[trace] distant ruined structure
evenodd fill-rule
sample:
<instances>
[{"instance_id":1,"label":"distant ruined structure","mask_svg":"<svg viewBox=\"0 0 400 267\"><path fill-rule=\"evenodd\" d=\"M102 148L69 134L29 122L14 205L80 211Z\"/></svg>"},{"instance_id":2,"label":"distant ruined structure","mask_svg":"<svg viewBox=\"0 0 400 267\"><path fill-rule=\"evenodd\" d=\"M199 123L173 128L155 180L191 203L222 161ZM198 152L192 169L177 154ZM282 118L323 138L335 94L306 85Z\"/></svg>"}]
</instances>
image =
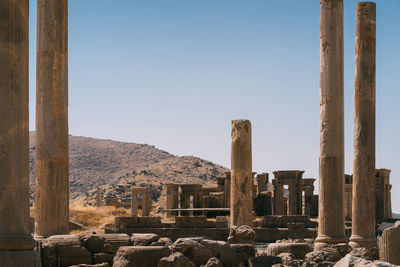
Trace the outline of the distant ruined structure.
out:
<instances>
[{"instance_id":1,"label":"distant ruined structure","mask_svg":"<svg viewBox=\"0 0 400 267\"><path fill-rule=\"evenodd\" d=\"M375 191L374 196L375 206L375 219L378 223L384 220L390 219L392 218L391 197L391 190L392 186L390 183L390 175L391 171L387 169L376 169L374 177L375 179ZM352 205L353 197L352 199L353 181L353 175L346 175L345 180L345 215L346 219L351 220L352 214Z\"/></svg>"}]
</instances>

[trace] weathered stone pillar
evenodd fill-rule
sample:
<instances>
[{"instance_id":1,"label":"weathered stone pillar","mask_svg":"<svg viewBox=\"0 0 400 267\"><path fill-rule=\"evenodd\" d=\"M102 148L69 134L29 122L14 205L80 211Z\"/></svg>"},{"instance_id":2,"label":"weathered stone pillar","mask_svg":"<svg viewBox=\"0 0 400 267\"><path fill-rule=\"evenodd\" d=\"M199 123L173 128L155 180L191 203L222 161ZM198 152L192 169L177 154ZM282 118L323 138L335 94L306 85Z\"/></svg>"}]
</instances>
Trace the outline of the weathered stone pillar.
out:
<instances>
[{"instance_id":1,"label":"weathered stone pillar","mask_svg":"<svg viewBox=\"0 0 400 267\"><path fill-rule=\"evenodd\" d=\"M256 179L257 177L257 193L260 194L262 192L267 191L268 175L268 173L265 173L261 174L257 174Z\"/></svg>"},{"instance_id":2,"label":"weathered stone pillar","mask_svg":"<svg viewBox=\"0 0 400 267\"><path fill-rule=\"evenodd\" d=\"M392 185L390 184L386 184L387 188L386 193L387 191L386 202L386 207L385 209L386 215L385 217L389 219L391 219L393 217L392 210L391 197L391 193Z\"/></svg>"},{"instance_id":3,"label":"weathered stone pillar","mask_svg":"<svg viewBox=\"0 0 400 267\"><path fill-rule=\"evenodd\" d=\"M45 237L60 234L69 234L69 174L68 141L68 0L37 0L37 7L37 83L36 106L36 120L35 191L35 237Z\"/></svg>"},{"instance_id":4,"label":"weathered stone pillar","mask_svg":"<svg viewBox=\"0 0 400 267\"><path fill-rule=\"evenodd\" d=\"M145 190L143 194L142 195L142 216L148 216L150 215L151 207L151 202L149 190L148 188L145 188Z\"/></svg>"},{"instance_id":5,"label":"weathered stone pillar","mask_svg":"<svg viewBox=\"0 0 400 267\"><path fill-rule=\"evenodd\" d=\"M279 183L280 182L276 179L273 179L272 181L274 188L274 197L273 201L274 205L274 210L273 214L276 215L283 215L284 204L283 193L283 185Z\"/></svg>"},{"instance_id":6,"label":"weathered stone pillar","mask_svg":"<svg viewBox=\"0 0 400 267\"><path fill-rule=\"evenodd\" d=\"M353 177L354 176L345 174L345 181L344 204L344 212L345 218L346 220L350 220L352 216L352 203L353 193L352 195L353 187Z\"/></svg>"},{"instance_id":7,"label":"weathered stone pillar","mask_svg":"<svg viewBox=\"0 0 400 267\"><path fill-rule=\"evenodd\" d=\"M102 194L100 186L98 189L97 187L96 198L96 203L97 207L103 206L102 205Z\"/></svg>"},{"instance_id":8,"label":"weathered stone pillar","mask_svg":"<svg viewBox=\"0 0 400 267\"><path fill-rule=\"evenodd\" d=\"M349 244L352 248L361 247L373 247L377 246L375 234L375 101L375 51L376 44L375 40L376 24L376 7L375 3L369 2L359 2L356 7L356 46L355 99L354 140L353 186L352 221L352 233Z\"/></svg>"},{"instance_id":9,"label":"weathered stone pillar","mask_svg":"<svg viewBox=\"0 0 400 267\"><path fill-rule=\"evenodd\" d=\"M29 0L1 0L0 5L0 23L1 27L0 42L0 266L10 267L19 266L40 266L39 256L33 250L35 243L31 235L30 227L29 206L29 123L28 109L29 87L28 81L29 73Z\"/></svg>"},{"instance_id":10,"label":"weathered stone pillar","mask_svg":"<svg viewBox=\"0 0 400 267\"><path fill-rule=\"evenodd\" d=\"M321 0L320 29L320 142L319 165L319 220L318 235L315 241L315 250L319 250L331 243L339 243L346 242L344 227L344 153L344 79L343 22L343 0Z\"/></svg>"},{"instance_id":11,"label":"weathered stone pillar","mask_svg":"<svg viewBox=\"0 0 400 267\"><path fill-rule=\"evenodd\" d=\"M132 188L131 191L131 217L137 217L138 213L138 195L137 190L136 188ZM142 196L142 200L143 202L143 198Z\"/></svg>"},{"instance_id":12,"label":"weathered stone pillar","mask_svg":"<svg viewBox=\"0 0 400 267\"><path fill-rule=\"evenodd\" d=\"M166 205L167 209L178 209L179 197L178 199L179 193L179 185L175 184L167 184L167 194ZM167 217L176 216L179 214L175 211L167 211Z\"/></svg>"},{"instance_id":13,"label":"weathered stone pillar","mask_svg":"<svg viewBox=\"0 0 400 267\"><path fill-rule=\"evenodd\" d=\"M379 238L379 259L382 261L388 262L392 264L399 265L400 265L400 255L399 251L400 245L400 222L395 222L397 223L393 226L384 230L383 234L381 238Z\"/></svg>"},{"instance_id":14,"label":"weathered stone pillar","mask_svg":"<svg viewBox=\"0 0 400 267\"><path fill-rule=\"evenodd\" d=\"M225 207L228 208L230 207L230 202L231 184L231 172L229 171L227 172L225 172L226 177L224 190L225 198Z\"/></svg>"},{"instance_id":15,"label":"weathered stone pillar","mask_svg":"<svg viewBox=\"0 0 400 267\"><path fill-rule=\"evenodd\" d=\"M304 214L307 215L311 215L312 212L311 212L313 204L314 189L314 185L315 179L310 178L306 178L304 179L303 180L303 190L305 194L304 195Z\"/></svg>"},{"instance_id":16,"label":"weathered stone pillar","mask_svg":"<svg viewBox=\"0 0 400 267\"><path fill-rule=\"evenodd\" d=\"M247 120L232 120L232 130L231 134L232 138L231 153L231 185L230 216L230 227L245 225L252 227L253 211L253 185L252 162L251 123Z\"/></svg>"},{"instance_id":17,"label":"weathered stone pillar","mask_svg":"<svg viewBox=\"0 0 400 267\"><path fill-rule=\"evenodd\" d=\"M351 184L345 184L345 200L344 211L345 219L348 220L352 218L352 197L353 185Z\"/></svg>"}]
</instances>

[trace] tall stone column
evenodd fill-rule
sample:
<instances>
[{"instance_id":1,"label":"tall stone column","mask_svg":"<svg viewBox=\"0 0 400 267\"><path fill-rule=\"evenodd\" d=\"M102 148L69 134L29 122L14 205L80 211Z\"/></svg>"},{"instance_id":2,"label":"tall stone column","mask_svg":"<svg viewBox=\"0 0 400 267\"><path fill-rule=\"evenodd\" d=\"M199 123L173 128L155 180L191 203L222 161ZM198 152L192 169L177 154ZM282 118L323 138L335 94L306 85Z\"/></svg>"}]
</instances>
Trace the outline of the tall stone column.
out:
<instances>
[{"instance_id":1,"label":"tall stone column","mask_svg":"<svg viewBox=\"0 0 400 267\"><path fill-rule=\"evenodd\" d=\"M35 221L35 237L46 237L52 235L69 233L69 180L68 135L68 0L37 0L37 83L36 106L36 127L35 192L35 206L36 210Z\"/></svg>"},{"instance_id":2,"label":"tall stone column","mask_svg":"<svg viewBox=\"0 0 400 267\"><path fill-rule=\"evenodd\" d=\"M230 207L230 202L231 184L231 172L229 171L227 172L225 172L226 177L224 189L225 201L225 206L226 208Z\"/></svg>"},{"instance_id":3,"label":"tall stone column","mask_svg":"<svg viewBox=\"0 0 400 267\"><path fill-rule=\"evenodd\" d=\"M252 226L253 213L253 185L252 162L251 123L247 120L232 120L232 130L231 135L232 139L231 150L231 189L230 212L231 227L245 225Z\"/></svg>"},{"instance_id":4,"label":"tall stone column","mask_svg":"<svg viewBox=\"0 0 400 267\"><path fill-rule=\"evenodd\" d=\"M343 46L343 0L321 0L320 27L320 142L319 165L319 220L318 235L315 241L315 250L319 250L331 243L339 243L346 242L344 227L344 127L344 67L343 63L344 59Z\"/></svg>"},{"instance_id":5,"label":"tall stone column","mask_svg":"<svg viewBox=\"0 0 400 267\"><path fill-rule=\"evenodd\" d=\"M168 184L166 185L167 189L167 196L166 203L167 209L178 209L179 197L179 185L175 184ZM178 212L174 211L167 211L167 215L168 217L177 216L178 214Z\"/></svg>"},{"instance_id":6,"label":"tall stone column","mask_svg":"<svg viewBox=\"0 0 400 267\"><path fill-rule=\"evenodd\" d=\"M142 195L142 216L149 216L151 211L151 204L150 193L148 188L145 188L144 193Z\"/></svg>"},{"instance_id":7,"label":"tall stone column","mask_svg":"<svg viewBox=\"0 0 400 267\"><path fill-rule=\"evenodd\" d=\"M345 184L345 200L344 211L345 219L348 220L351 218L352 218L352 194L353 188L352 190L353 185L351 184Z\"/></svg>"},{"instance_id":8,"label":"tall stone column","mask_svg":"<svg viewBox=\"0 0 400 267\"><path fill-rule=\"evenodd\" d=\"M267 191L268 175L268 173L265 173L261 174L257 174L256 179L257 177L257 193L260 194L262 192Z\"/></svg>"},{"instance_id":9,"label":"tall stone column","mask_svg":"<svg viewBox=\"0 0 400 267\"><path fill-rule=\"evenodd\" d=\"M361 247L376 247L375 226L375 101L375 51L376 43L375 39L376 25L376 7L375 3L369 2L359 2L356 7L356 43L355 47L356 53L355 92L354 146L353 181L352 222L352 233L349 244L352 248Z\"/></svg>"},{"instance_id":10,"label":"tall stone column","mask_svg":"<svg viewBox=\"0 0 400 267\"><path fill-rule=\"evenodd\" d=\"M131 217L137 217L138 213L138 197L137 190L136 188L132 188L131 191ZM143 196L142 198L142 203L143 201Z\"/></svg>"},{"instance_id":11,"label":"tall stone column","mask_svg":"<svg viewBox=\"0 0 400 267\"><path fill-rule=\"evenodd\" d=\"M29 0L1 0L0 5L0 23L1 27L0 42L0 265L5 267L18 266L40 266L39 256L34 252L35 242L30 234L29 213L29 123L28 108L29 86L28 82L29 72Z\"/></svg>"},{"instance_id":12,"label":"tall stone column","mask_svg":"<svg viewBox=\"0 0 400 267\"><path fill-rule=\"evenodd\" d=\"M280 184L278 179L273 179L272 181L274 188L274 201L273 199L274 205L274 210L273 214L276 215L283 215L284 203L283 192L284 192L282 183Z\"/></svg>"},{"instance_id":13,"label":"tall stone column","mask_svg":"<svg viewBox=\"0 0 400 267\"><path fill-rule=\"evenodd\" d=\"M100 186L98 189L97 187L96 202L96 206L98 207L102 206L102 194Z\"/></svg>"}]
</instances>

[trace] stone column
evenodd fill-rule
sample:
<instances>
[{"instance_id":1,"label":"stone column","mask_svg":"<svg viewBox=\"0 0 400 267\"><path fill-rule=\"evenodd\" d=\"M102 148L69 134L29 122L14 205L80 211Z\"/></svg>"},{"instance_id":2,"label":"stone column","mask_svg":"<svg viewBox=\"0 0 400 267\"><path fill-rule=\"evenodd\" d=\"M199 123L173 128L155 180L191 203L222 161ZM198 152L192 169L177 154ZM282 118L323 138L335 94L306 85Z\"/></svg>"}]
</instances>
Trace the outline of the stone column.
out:
<instances>
[{"instance_id":1,"label":"stone column","mask_svg":"<svg viewBox=\"0 0 400 267\"><path fill-rule=\"evenodd\" d=\"M283 185L281 185L277 179L273 179L275 180L272 180L274 188L274 210L273 214L276 215L283 215L284 202L283 195Z\"/></svg>"},{"instance_id":2,"label":"stone column","mask_svg":"<svg viewBox=\"0 0 400 267\"><path fill-rule=\"evenodd\" d=\"M137 190L136 188L132 188L131 191L131 217L137 217L138 213L138 199ZM142 198L142 204L143 202L143 196ZM142 206L143 208L143 203Z\"/></svg>"},{"instance_id":3,"label":"stone column","mask_svg":"<svg viewBox=\"0 0 400 267\"><path fill-rule=\"evenodd\" d=\"M142 216L148 216L150 215L151 207L151 202L150 197L149 190L147 187L144 191L144 193L142 195Z\"/></svg>"},{"instance_id":4,"label":"stone column","mask_svg":"<svg viewBox=\"0 0 400 267\"><path fill-rule=\"evenodd\" d=\"M352 197L353 185L351 184L345 184L345 200L344 211L345 219L348 220L351 218L352 218Z\"/></svg>"},{"instance_id":5,"label":"stone column","mask_svg":"<svg viewBox=\"0 0 400 267\"><path fill-rule=\"evenodd\" d=\"M232 130L231 135L232 139L231 152L231 179L230 222L231 220L230 226L236 226L247 225L252 227L253 211L253 185L252 162L251 123L247 120L232 120Z\"/></svg>"},{"instance_id":6,"label":"stone column","mask_svg":"<svg viewBox=\"0 0 400 267\"><path fill-rule=\"evenodd\" d=\"M343 42L343 0L321 0L320 29L320 142L319 165L319 220L318 235L315 241L315 250L319 250L331 243L339 243L346 242L344 227L344 209L343 205L344 199L344 93L344 67L343 63L344 59Z\"/></svg>"},{"instance_id":7,"label":"stone column","mask_svg":"<svg viewBox=\"0 0 400 267\"><path fill-rule=\"evenodd\" d=\"M261 174L257 174L256 179L257 177L257 188L258 194L262 192L267 191L268 174L269 173L265 173Z\"/></svg>"},{"instance_id":8,"label":"stone column","mask_svg":"<svg viewBox=\"0 0 400 267\"><path fill-rule=\"evenodd\" d=\"M376 247L375 226L375 101L375 41L376 7L375 3L369 2L359 2L356 7L356 61L355 84L355 108L354 131L354 152L353 175L353 192L352 215L352 233L349 244L352 248L361 247Z\"/></svg>"},{"instance_id":9,"label":"stone column","mask_svg":"<svg viewBox=\"0 0 400 267\"><path fill-rule=\"evenodd\" d=\"M98 207L102 206L102 197L101 188L97 188L96 202L97 206Z\"/></svg>"},{"instance_id":10,"label":"stone column","mask_svg":"<svg viewBox=\"0 0 400 267\"><path fill-rule=\"evenodd\" d=\"M390 219L394 216L392 214L391 197L391 191L392 185L390 184L388 184L384 186L386 186L386 191L385 189L386 196L385 201L386 199L385 206L385 217L386 219Z\"/></svg>"},{"instance_id":11,"label":"stone column","mask_svg":"<svg viewBox=\"0 0 400 267\"><path fill-rule=\"evenodd\" d=\"M28 112L29 85L28 81L29 73L29 0L1 0L0 5L0 23L1 27L0 42L0 171L0 265L5 267L18 266L40 266L39 256L34 252L35 242L31 236L29 210L29 119Z\"/></svg>"},{"instance_id":12,"label":"stone column","mask_svg":"<svg viewBox=\"0 0 400 267\"><path fill-rule=\"evenodd\" d=\"M230 207L230 202L231 184L231 172L229 171L227 172L225 172L226 177L224 190L225 198L225 206L226 208Z\"/></svg>"},{"instance_id":13,"label":"stone column","mask_svg":"<svg viewBox=\"0 0 400 267\"><path fill-rule=\"evenodd\" d=\"M304 179L303 180L303 191L305 192L304 197L304 214L307 215L311 215L312 212L311 212L313 204L314 189L314 185L315 179L310 178L306 178Z\"/></svg>"},{"instance_id":14,"label":"stone column","mask_svg":"<svg viewBox=\"0 0 400 267\"><path fill-rule=\"evenodd\" d=\"M399 251L400 243L400 223L399 221L395 223L395 225L389 228L385 229L381 238L379 238L379 259L382 261L388 262L392 264L399 265L400 265L400 255Z\"/></svg>"},{"instance_id":15,"label":"stone column","mask_svg":"<svg viewBox=\"0 0 400 267\"><path fill-rule=\"evenodd\" d=\"M385 200L384 193L384 179L382 175L380 170L376 170L375 173L375 215L376 221L380 221L380 220L384 219L384 198Z\"/></svg>"},{"instance_id":16,"label":"stone column","mask_svg":"<svg viewBox=\"0 0 400 267\"><path fill-rule=\"evenodd\" d=\"M37 7L37 83L36 106L36 128L35 185L35 234L38 238L61 234L69 234L69 174L68 141L68 0L37 0Z\"/></svg>"},{"instance_id":17,"label":"stone column","mask_svg":"<svg viewBox=\"0 0 400 267\"><path fill-rule=\"evenodd\" d=\"M167 209L176 209L178 208L178 204L179 198L178 199L179 191L179 185L175 184L167 184L167 194L166 205ZM167 211L167 217L176 216L179 214L177 212Z\"/></svg>"}]
</instances>

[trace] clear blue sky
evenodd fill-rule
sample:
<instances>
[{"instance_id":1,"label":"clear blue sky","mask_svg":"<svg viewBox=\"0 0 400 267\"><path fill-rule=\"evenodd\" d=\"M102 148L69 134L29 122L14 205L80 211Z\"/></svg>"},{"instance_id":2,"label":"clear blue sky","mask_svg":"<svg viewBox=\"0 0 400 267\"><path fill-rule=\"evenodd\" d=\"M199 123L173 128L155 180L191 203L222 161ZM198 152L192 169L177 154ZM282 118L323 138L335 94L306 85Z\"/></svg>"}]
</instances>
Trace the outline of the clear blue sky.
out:
<instances>
[{"instance_id":1,"label":"clear blue sky","mask_svg":"<svg viewBox=\"0 0 400 267\"><path fill-rule=\"evenodd\" d=\"M257 0L248 1L228 0L140 0L69 0L69 111L70 134L150 144L177 155L194 155L230 167L230 123L232 119L250 119L253 127L253 171L266 172L283 169L301 169L306 171L305 177L317 177L319 141L319 0L287 0L283 1ZM399 88L400 34L400 0L377 0L377 132L376 167L392 169L393 208L400 212L400 122ZM346 173L352 173L353 143L353 129L355 10L356 0L345 0L345 63ZM35 108L36 0L30 0L30 15L30 128L34 130Z\"/></svg>"}]
</instances>

